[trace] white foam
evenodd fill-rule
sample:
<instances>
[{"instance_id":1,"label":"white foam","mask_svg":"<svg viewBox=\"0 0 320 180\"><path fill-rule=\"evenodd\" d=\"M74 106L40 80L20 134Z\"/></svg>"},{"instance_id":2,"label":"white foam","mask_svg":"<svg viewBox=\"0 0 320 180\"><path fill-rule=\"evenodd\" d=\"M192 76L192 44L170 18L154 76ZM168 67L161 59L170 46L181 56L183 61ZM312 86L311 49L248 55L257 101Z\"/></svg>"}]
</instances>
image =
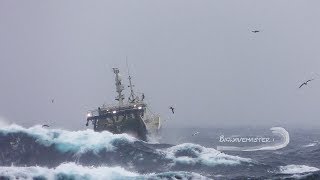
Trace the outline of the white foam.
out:
<instances>
[{"instance_id":1,"label":"white foam","mask_svg":"<svg viewBox=\"0 0 320 180\"><path fill-rule=\"evenodd\" d=\"M39 177L45 178L49 180L60 179L73 179L100 180L104 180L106 179L111 180L134 179L161 179L156 175L160 175L155 173L145 174L141 174L134 172L128 171L121 167L110 167L104 166L94 167L90 167L74 164L76 163L64 163L55 168L49 168L36 166L26 167L13 167L15 166L7 167L0 167L0 176L7 177L11 179L33 179ZM190 179L191 176L194 179L209 179L196 173L191 173L180 171L178 172L168 172L160 173L161 176L172 177L178 176L182 179Z\"/></svg>"},{"instance_id":2,"label":"white foam","mask_svg":"<svg viewBox=\"0 0 320 180\"><path fill-rule=\"evenodd\" d=\"M113 142L117 140L123 140L128 142L132 142L136 140L136 139L128 135L124 134L113 134L109 132L105 131L101 132L95 132L90 129L79 131L69 131L58 129L49 129L43 128L39 125L29 128L25 128L14 124L9 126L0 128L0 132L5 133L18 133L20 132L25 133L36 138L38 142L46 146L55 145L56 148L63 152L71 151L77 153L83 153L91 150L95 152L98 152L103 149L110 151L114 150Z\"/></svg>"},{"instance_id":3,"label":"white foam","mask_svg":"<svg viewBox=\"0 0 320 180\"><path fill-rule=\"evenodd\" d=\"M202 146L190 143L185 143L183 144L177 145L169 148L163 151L167 158L171 159L176 163L189 164L198 164L196 163L203 164L209 166L213 166L221 164L228 165L236 165L241 163L242 162L251 162L251 159L247 158L244 158L236 156L228 155L216 150L213 148L206 148ZM176 156L176 154L180 151L187 151L191 152L194 156L190 157L191 156Z\"/></svg>"},{"instance_id":4,"label":"white foam","mask_svg":"<svg viewBox=\"0 0 320 180\"><path fill-rule=\"evenodd\" d=\"M280 173L285 174L298 174L302 173L311 172L319 171L319 169L315 167L312 167L304 165L289 165L285 166L281 166L279 167L280 171Z\"/></svg>"},{"instance_id":5,"label":"white foam","mask_svg":"<svg viewBox=\"0 0 320 180\"><path fill-rule=\"evenodd\" d=\"M94 179L98 180L111 179L120 179L137 177L139 174L132 172L126 170L120 167L88 167L80 165L73 163L66 163L58 166L58 167L50 169L48 168L35 166L27 167L0 167L0 176L4 176L9 177L12 179L20 178L27 179L32 179L36 177L44 177L48 179L56 179L57 176L65 175L69 177L74 177L74 179Z\"/></svg>"}]
</instances>

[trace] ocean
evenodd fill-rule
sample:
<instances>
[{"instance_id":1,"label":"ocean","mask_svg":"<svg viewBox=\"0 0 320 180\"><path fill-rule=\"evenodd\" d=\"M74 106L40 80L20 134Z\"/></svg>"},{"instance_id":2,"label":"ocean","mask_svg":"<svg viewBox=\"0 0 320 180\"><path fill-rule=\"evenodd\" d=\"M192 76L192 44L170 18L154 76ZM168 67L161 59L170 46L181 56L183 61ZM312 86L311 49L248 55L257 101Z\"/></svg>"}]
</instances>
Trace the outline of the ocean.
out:
<instances>
[{"instance_id":1,"label":"ocean","mask_svg":"<svg viewBox=\"0 0 320 180\"><path fill-rule=\"evenodd\" d=\"M268 136L272 137L269 128L175 128L163 129L162 139L158 141L144 142L125 134L118 135L107 132L98 133L91 130L84 130L74 131L59 129L43 128L39 125L27 128L17 125L11 125L0 128L0 179L28 179L43 180L47 179L70 180L105 180L140 179L196 179L320 179L320 141L320 132L316 130L287 129L290 136L290 141L285 148L271 150L237 151L218 151L216 146L227 145L246 147L253 144L234 142L227 144L221 141L221 137L253 137Z\"/></svg>"}]
</instances>

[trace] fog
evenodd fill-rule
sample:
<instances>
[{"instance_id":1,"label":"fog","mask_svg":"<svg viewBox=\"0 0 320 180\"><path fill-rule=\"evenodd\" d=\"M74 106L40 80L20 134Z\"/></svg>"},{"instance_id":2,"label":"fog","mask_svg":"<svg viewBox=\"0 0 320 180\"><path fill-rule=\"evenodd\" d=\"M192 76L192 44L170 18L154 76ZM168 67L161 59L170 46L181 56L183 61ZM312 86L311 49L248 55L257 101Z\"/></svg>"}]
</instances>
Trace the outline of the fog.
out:
<instances>
[{"instance_id":1,"label":"fog","mask_svg":"<svg viewBox=\"0 0 320 180\"><path fill-rule=\"evenodd\" d=\"M28 1L2 0L0 6L0 115L9 121L26 126L48 123L53 126L69 129L85 129L86 112L104 103L114 103L115 94L113 67L119 67L123 77L124 83L128 84L126 64L125 60L127 56L136 91L145 93L147 101L155 113L159 113L165 121L164 127L204 127L247 126L320 127L320 114L319 110L320 100L320 34L319 12L320 1L275 0L261 1L252 0L234 1L206 0L199 1L193 0L157 1L143 0L139 1L121 0L108 1L58 0L32 0ZM317 78L302 88L298 88L301 83L309 78ZM173 116L168 107L172 105L177 109ZM251 30L261 30L252 34Z\"/></svg>"}]
</instances>

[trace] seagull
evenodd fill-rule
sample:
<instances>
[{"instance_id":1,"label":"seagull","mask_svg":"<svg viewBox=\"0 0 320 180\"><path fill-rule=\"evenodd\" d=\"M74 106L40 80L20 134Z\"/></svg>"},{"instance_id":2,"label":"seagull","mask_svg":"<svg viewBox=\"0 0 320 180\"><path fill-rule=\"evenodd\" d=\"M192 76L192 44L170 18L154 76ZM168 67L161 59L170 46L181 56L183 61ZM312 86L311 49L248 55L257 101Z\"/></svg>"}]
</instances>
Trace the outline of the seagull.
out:
<instances>
[{"instance_id":1,"label":"seagull","mask_svg":"<svg viewBox=\"0 0 320 180\"><path fill-rule=\"evenodd\" d=\"M256 33L260 32L260 30L254 30L251 32Z\"/></svg>"},{"instance_id":2,"label":"seagull","mask_svg":"<svg viewBox=\"0 0 320 180\"><path fill-rule=\"evenodd\" d=\"M197 131L197 133L196 131L193 135L192 133L192 136L195 136L201 133Z\"/></svg>"},{"instance_id":3,"label":"seagull","mask_svg":"<svg viewBox=\"0 0 320 180\"><path fill-rule=\"evenodd\" d=\"M299 88L303 87L303 86L308 84L310 82L314 80L315 79L310 79L302 83L299 87Z\"/></svg>"},{"instance_id":4,"label":"seagull","mask_svg":"<svg viewBox=\"0 0 320 180\"><path fill-rule=\"evenodd\" d=\"M192 136L195 136L201 133L197 131L198 132L193 133Z\"/></svg>"},{"instance_id":5,"label":"seagull","mask_svg":"<svg viewBox=\"0 0 320 180\"><path fill-rule=\"evenodd\" d=\"M174 115L174 109L176 109L171 106L168 108L171 109L171 110Z\"/></svg>"},{"instance_id":6,"label":"seagull","mask_svg":"<svg viewBox=\"0 0 320 180\"><path fill-rule=\"evenodd\" d=\"M43 127L51 127L49 125L45 124L43 125L41 126Z\"/></svg>"}]
</instances>

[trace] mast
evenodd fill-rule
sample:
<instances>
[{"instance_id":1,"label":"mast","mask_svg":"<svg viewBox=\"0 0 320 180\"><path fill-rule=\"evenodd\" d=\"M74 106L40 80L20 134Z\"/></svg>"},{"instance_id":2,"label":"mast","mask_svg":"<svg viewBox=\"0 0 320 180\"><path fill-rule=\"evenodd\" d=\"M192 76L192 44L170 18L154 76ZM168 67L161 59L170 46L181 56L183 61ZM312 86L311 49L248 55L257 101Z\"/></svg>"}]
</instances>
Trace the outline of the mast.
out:
<instances>
[{"instance_id":1,"label":"mast","mask_svg":"<svg viewBox=\"0 0 320 180\"><path fill-rule=\"evenodd\" d=\"M128 73L129 86L127 87L130 87L130 95L128 99L130 104L131 103L132 103L136 101L138 101L140 100L136 97L133 89L134 85L132 83L131 78L132 80L130 73L128 64L127 57L126 58L126 62Z\"/></svg>"},{"instance_id":2,"label":"mast","mask_svg":"<svg viewBox=\"0 0 320 180\"><path fill-rule=\"evenodd\" d=\"M123 105L124 95L123 96L122 92L124 89L124 87L121 82L121 78L119 73L119 69L117 68L113 68L113 70L116 76L115 79L116 91L118 94L118 96L114 99L118 101L119 101L119 106L122 106Z\"/></svg>"}]
</instances>

